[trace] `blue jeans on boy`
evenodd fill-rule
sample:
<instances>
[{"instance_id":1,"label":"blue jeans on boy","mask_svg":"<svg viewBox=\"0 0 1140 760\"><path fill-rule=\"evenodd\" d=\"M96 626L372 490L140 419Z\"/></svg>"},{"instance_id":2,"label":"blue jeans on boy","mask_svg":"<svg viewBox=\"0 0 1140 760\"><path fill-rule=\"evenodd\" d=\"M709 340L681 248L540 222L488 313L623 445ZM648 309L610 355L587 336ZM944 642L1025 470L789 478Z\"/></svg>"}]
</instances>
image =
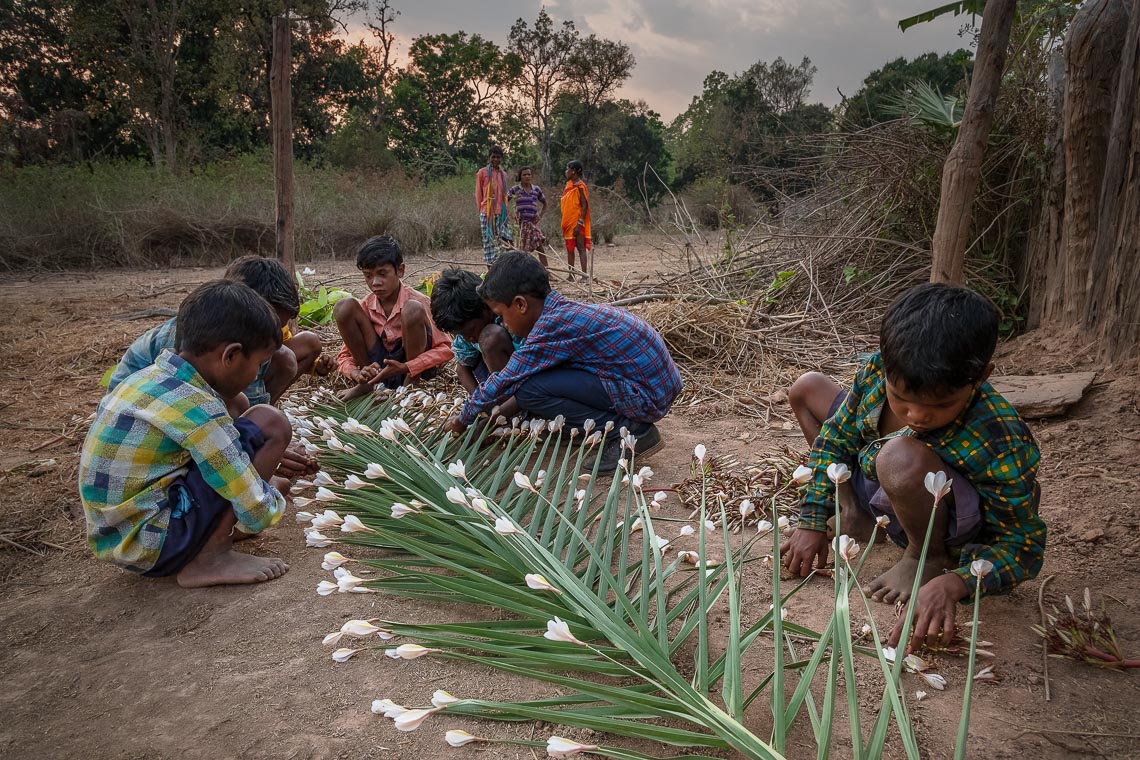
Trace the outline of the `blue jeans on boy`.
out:
<instances>
[{"instance_id":1,"label":"blue jeans on boy","mask_svg":"<svg viewBox=\"0 0 1140 760\"><path fill-rule=\"evenodd\" d=\"M544 419L552 419L559 415L564 416L567 426L581 428L586 419L593 419L597 424L597 429L601 430L607 422L613 421L615 432L624 426L635 435L641 435L650 428L649 423L635 421L617 412L600 379L590 372L568 368L555 368L535 374L521 383L514 394L521 408L533 416Z\"/></svg>"}]
</instances>

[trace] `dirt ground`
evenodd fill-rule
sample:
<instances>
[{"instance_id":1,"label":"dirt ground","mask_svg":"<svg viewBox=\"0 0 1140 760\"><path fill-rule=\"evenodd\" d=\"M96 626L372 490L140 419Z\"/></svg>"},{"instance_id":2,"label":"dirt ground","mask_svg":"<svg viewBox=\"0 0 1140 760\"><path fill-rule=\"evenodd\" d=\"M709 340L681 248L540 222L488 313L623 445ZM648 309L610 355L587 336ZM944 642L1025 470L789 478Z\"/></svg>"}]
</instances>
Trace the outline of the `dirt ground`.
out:
<instances>
[{"instance_id":1,"label":"dirt ground","mask_svg":"<svg viewBox=\"0 0 1140 760\"><path fill-rule=\"evenodd\" d=\"M182 591L171 581L143 579L90 559L85 549L83 517L76 490L77 450L100 394L99 379L137 334L164 318L121 319L124 314L175 306L194 285L220 274L220 268L77 273L0 277L0 307L8 316L0 326L0 647L0 757L211 758L410 758L466 756L472 748L451 750L441 739L446 728L462 728L484 736L542 739L554 732L547 725L479 723L435 716L415 733L402 734L369 710L370 700L384 697L419 706L439 687L462 697L509 699L552 694L548 688L446 660L395 662L365 651L346 664L334 664L319 640L350 617L380 617L413 621L458 620L467 613L385 596L316 596L321 550L305 549L300 527L289 518L252 545L253 552L283 556L292 566L285 578L257 586ZM971 756L1001 758L1135 757L1140 730L1140 675L1105 671L1060 659L1049 660L1052 701L1045 702L1040 642L1028 627L1038 619L1038 589L1047 576L1046 607L1090 587L1094 600L1105 603L1125 652L1140 653L1140 576L1134 568L1140 548L1140 500L1134 484L1140 463L1140 388L1135 367L1103 371L1074 340L1029 334L1000 349L999 372L1023 374L1077 368L1102 370L1088 396L1065 417L1033 424L1043 450L1041 509L1050 531L1043 573L1007 597L987 599L981 610L983 636L994 643L1000 683L978 683L971 729ZM787 408L773 408L770 423L720 414L713 405L684 405L660 425L670 445L652 461L660 485L685 478L692 447L703 441L713 455L733 454L745 465L789 445L804 452L804 442L782 424ZM965 661L935 657L950 685L912 708L925 757L949 758L960 711ZM615 279L650 276L662 263L651 240L601 250L598 274ZM807 588L790 606L789 619L811 626L825 619L832 585L822 581ZM463 251L409 260L409 282L451 260L477 267L479 252ZM350 262L314 263L319 278L362 292ZM770 603L770 581L757 572L744 601L759 613ZM528 748L477 744L485 758L536 758ZM869 678L860 698L868 710L877 706L872 663L858 671ZM868 576L889 567L898 550L884 547L868 563ZM758 731L769 725L762 699L747 716ZM808 757L805 731L789 748L789 757ZM876 620L888 626L893 612L877 604ZM763 663L750 663L746 680L764 676ZM684 518L687 512L671 499L665 515ZM914 676L903 676L912 694L921 685Z\"/></svg>"}]
</instances>

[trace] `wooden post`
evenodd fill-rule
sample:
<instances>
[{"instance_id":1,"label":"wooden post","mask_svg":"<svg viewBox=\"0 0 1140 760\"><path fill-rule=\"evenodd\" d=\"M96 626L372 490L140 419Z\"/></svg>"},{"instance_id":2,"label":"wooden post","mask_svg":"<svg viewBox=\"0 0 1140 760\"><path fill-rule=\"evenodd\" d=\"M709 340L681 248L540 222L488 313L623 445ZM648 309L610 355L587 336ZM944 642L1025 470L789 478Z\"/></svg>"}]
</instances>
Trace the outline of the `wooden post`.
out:
<instances>
[{"instance_id":1,"label":"wooden post","mask_svg":"<svg viewBox=\"0 0 1140 760\"><path fill-rule=\"evenodd\" d=\"M271 120L274 166L276 213L276 255L290 273L295 272L294 246L293 161L291 107L291 34L288 16L280 16L273 19L272 34L272 59L270 75L271 105Z\"/></svg>"},{"instance_id":2,"label":"wooden post","mask_svg":"<svg viewBox=\"0 0 1140 760\"><path fill-rule=\"evenodd\" d=\"M931 281L962 284L964 279L964 262L973 216L973 207L1005 61L1017 0L990 0L985 4L978 42L978 50L964 112L957 138L945 162L942 180L938 218L932 241L933 255Z\"/></svg>"}]
</instances>

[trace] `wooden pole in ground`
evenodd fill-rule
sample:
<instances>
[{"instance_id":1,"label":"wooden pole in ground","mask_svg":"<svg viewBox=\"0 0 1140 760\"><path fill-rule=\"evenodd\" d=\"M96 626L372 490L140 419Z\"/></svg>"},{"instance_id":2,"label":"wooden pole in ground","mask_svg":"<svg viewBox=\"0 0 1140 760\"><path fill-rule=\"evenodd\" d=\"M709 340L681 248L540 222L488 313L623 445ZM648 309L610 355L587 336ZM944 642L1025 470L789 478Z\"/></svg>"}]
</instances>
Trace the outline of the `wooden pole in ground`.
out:
<instances>
[{"instance_id":1,"label":"wooden pole in ground","mask_svg":"<svg viewBox=\"0 0 1140 760\"><path fill-rule=\"evenodd\" d=\"M271 103L271 121L274 163L276 214L276 255L290 273L295 272L294 243L293 163L291 105L291 36L289 20L286 15L273 18L272 33L272 59L270 75Z\"/></svg>"},{"instance_id":2,"label":"wooden pole in ground","mask_svg":"<svg viewBox=\"0 0 1140 760\"><path fill-rule=\"evenodd\" d=\"M932 241L933 255L931 281L962 284L964 279L964 262L973 216L973 207L1005 61L1017 0L988 0L985 5L978 41L978 51L958 136L945 162L942 180L938 218Z\"/></svg>"}]
</instances>

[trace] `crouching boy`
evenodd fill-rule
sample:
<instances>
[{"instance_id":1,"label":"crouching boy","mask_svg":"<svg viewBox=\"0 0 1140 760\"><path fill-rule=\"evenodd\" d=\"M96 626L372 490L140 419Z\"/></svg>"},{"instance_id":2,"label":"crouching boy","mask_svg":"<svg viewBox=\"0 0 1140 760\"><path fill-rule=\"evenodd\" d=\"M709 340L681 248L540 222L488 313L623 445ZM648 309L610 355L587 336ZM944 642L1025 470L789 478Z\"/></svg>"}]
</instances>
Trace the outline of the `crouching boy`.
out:
<instances>
[{"instance_id":1,"label":"crouching boy","mask_svg":"<svg viewBox=\"0 0 1140 760\"><path fill-rule=\"evenodd\" d=\"M972 601L976 582L969 568L973 560L991 561L994 569L982 579L982 594L1000 594L1037 575L1043 560L1047 529L1038 514L1039 488L1036 478L1040 452L1032 435L1013 407L987 382L998 335L998 311L988 299L966 288L931 283L911 289L892 304L881 323L880 350L857 375L852 388L846 390L818 372L801 376L791 388L790 403L811 448L813 478L807 487L798 528L782 549L786 567L802 577L828 561L828 519L833 513L834 493L825 469L834 462L848 465L853 476L839 486L841 532L865 539L876 519L886 517L888 535L905 550L898 564L869 584L865 592L879 602L908 602L932 511L933 498L923 485L926 473L943 471L953 484L933 512L933 529L917 599L911 648L948 643L954 637L956 603ZM888 642L896 646L901 632L901 617Z\"/></svg>"},{"instance_id":2,"label":"crouching boy","mask_svg":"<svg viewBox=\"0 0 1140 760\"><path fill-rule=\"evenodd\" d=\"M523 343L522 339L510 334L503 325L502 319L496 316L478 294L481 278L470 272L455 267L442 272L433 287L431 298L431 312L434 323L441 329L453 335L452 350L455 356L457 377L469 395L493 374L505 368L515 349ZM517 404L511 399L501 405L501 412L510 417L518 412Z\"/></svg>"},{"instance_id":3,"label":"crouching boy","mask_svg":"<svg viewBox=\"0 0 1140 760\"><path fill-rule=\"evenodd\" d=\"M524 252L508 252L499 257L490 269L478 292L509 333L524 339L503 368L474 390L458 414L447 423L456 434L463 431L478 415L513 396L522 410L545 420L561 415L570 426L579 427L590 418L601 427L613 423L599 471L615 471L621 452L617 431L623 426L637 438L637 455L644 458L660 449L664 443L654 423L664 417L683 387L680 375L661 336L645 321L620 308L570 301L551 288L545 267Z\"/></svg>"},{"instance_id":4,"label":"crouching boy","mask_svg":"<svg viewBox=\"0 0 1140 760\"><path fill-rule=\"evenodd\" d=\"M95 556L146 576L175 576L182 587L253 583L277 578L289 569L283 561L239 553L232 548L235 539L255 534L278 522L285 509L290 476L316 471L315 462L288 450L292 428L283 413L268 405L256 405L234 421L222 400L234 397L251 383L261 367L283 343L279 322L269 304L251 288L239 282L220 280L201 285L186 298L178 311L174 351L164 350L152 364L128 376L102 400L82 448L78 482L88 527L88 543Z\"/></svg>"},{"instance_id":5,"label":"crouching boy","mask_svg":"<svg viewBox=\"0 0 1140 760\"><path fill-rule=\"evenodd\" d=\"M335 304L334 313L338 329L344 342L337 359L340 372L354 385L340 394L346 400L368 393L378 384L394 389L406 383L435 377L440 367L452 358L451 341L447 334L433 325L428 297L402 284L405 268L399 243L391 235L372 237L361 245L357 253L357 267L361 270L370 294L361 300L346 297Z\"/></svg>"}]
</instances>

